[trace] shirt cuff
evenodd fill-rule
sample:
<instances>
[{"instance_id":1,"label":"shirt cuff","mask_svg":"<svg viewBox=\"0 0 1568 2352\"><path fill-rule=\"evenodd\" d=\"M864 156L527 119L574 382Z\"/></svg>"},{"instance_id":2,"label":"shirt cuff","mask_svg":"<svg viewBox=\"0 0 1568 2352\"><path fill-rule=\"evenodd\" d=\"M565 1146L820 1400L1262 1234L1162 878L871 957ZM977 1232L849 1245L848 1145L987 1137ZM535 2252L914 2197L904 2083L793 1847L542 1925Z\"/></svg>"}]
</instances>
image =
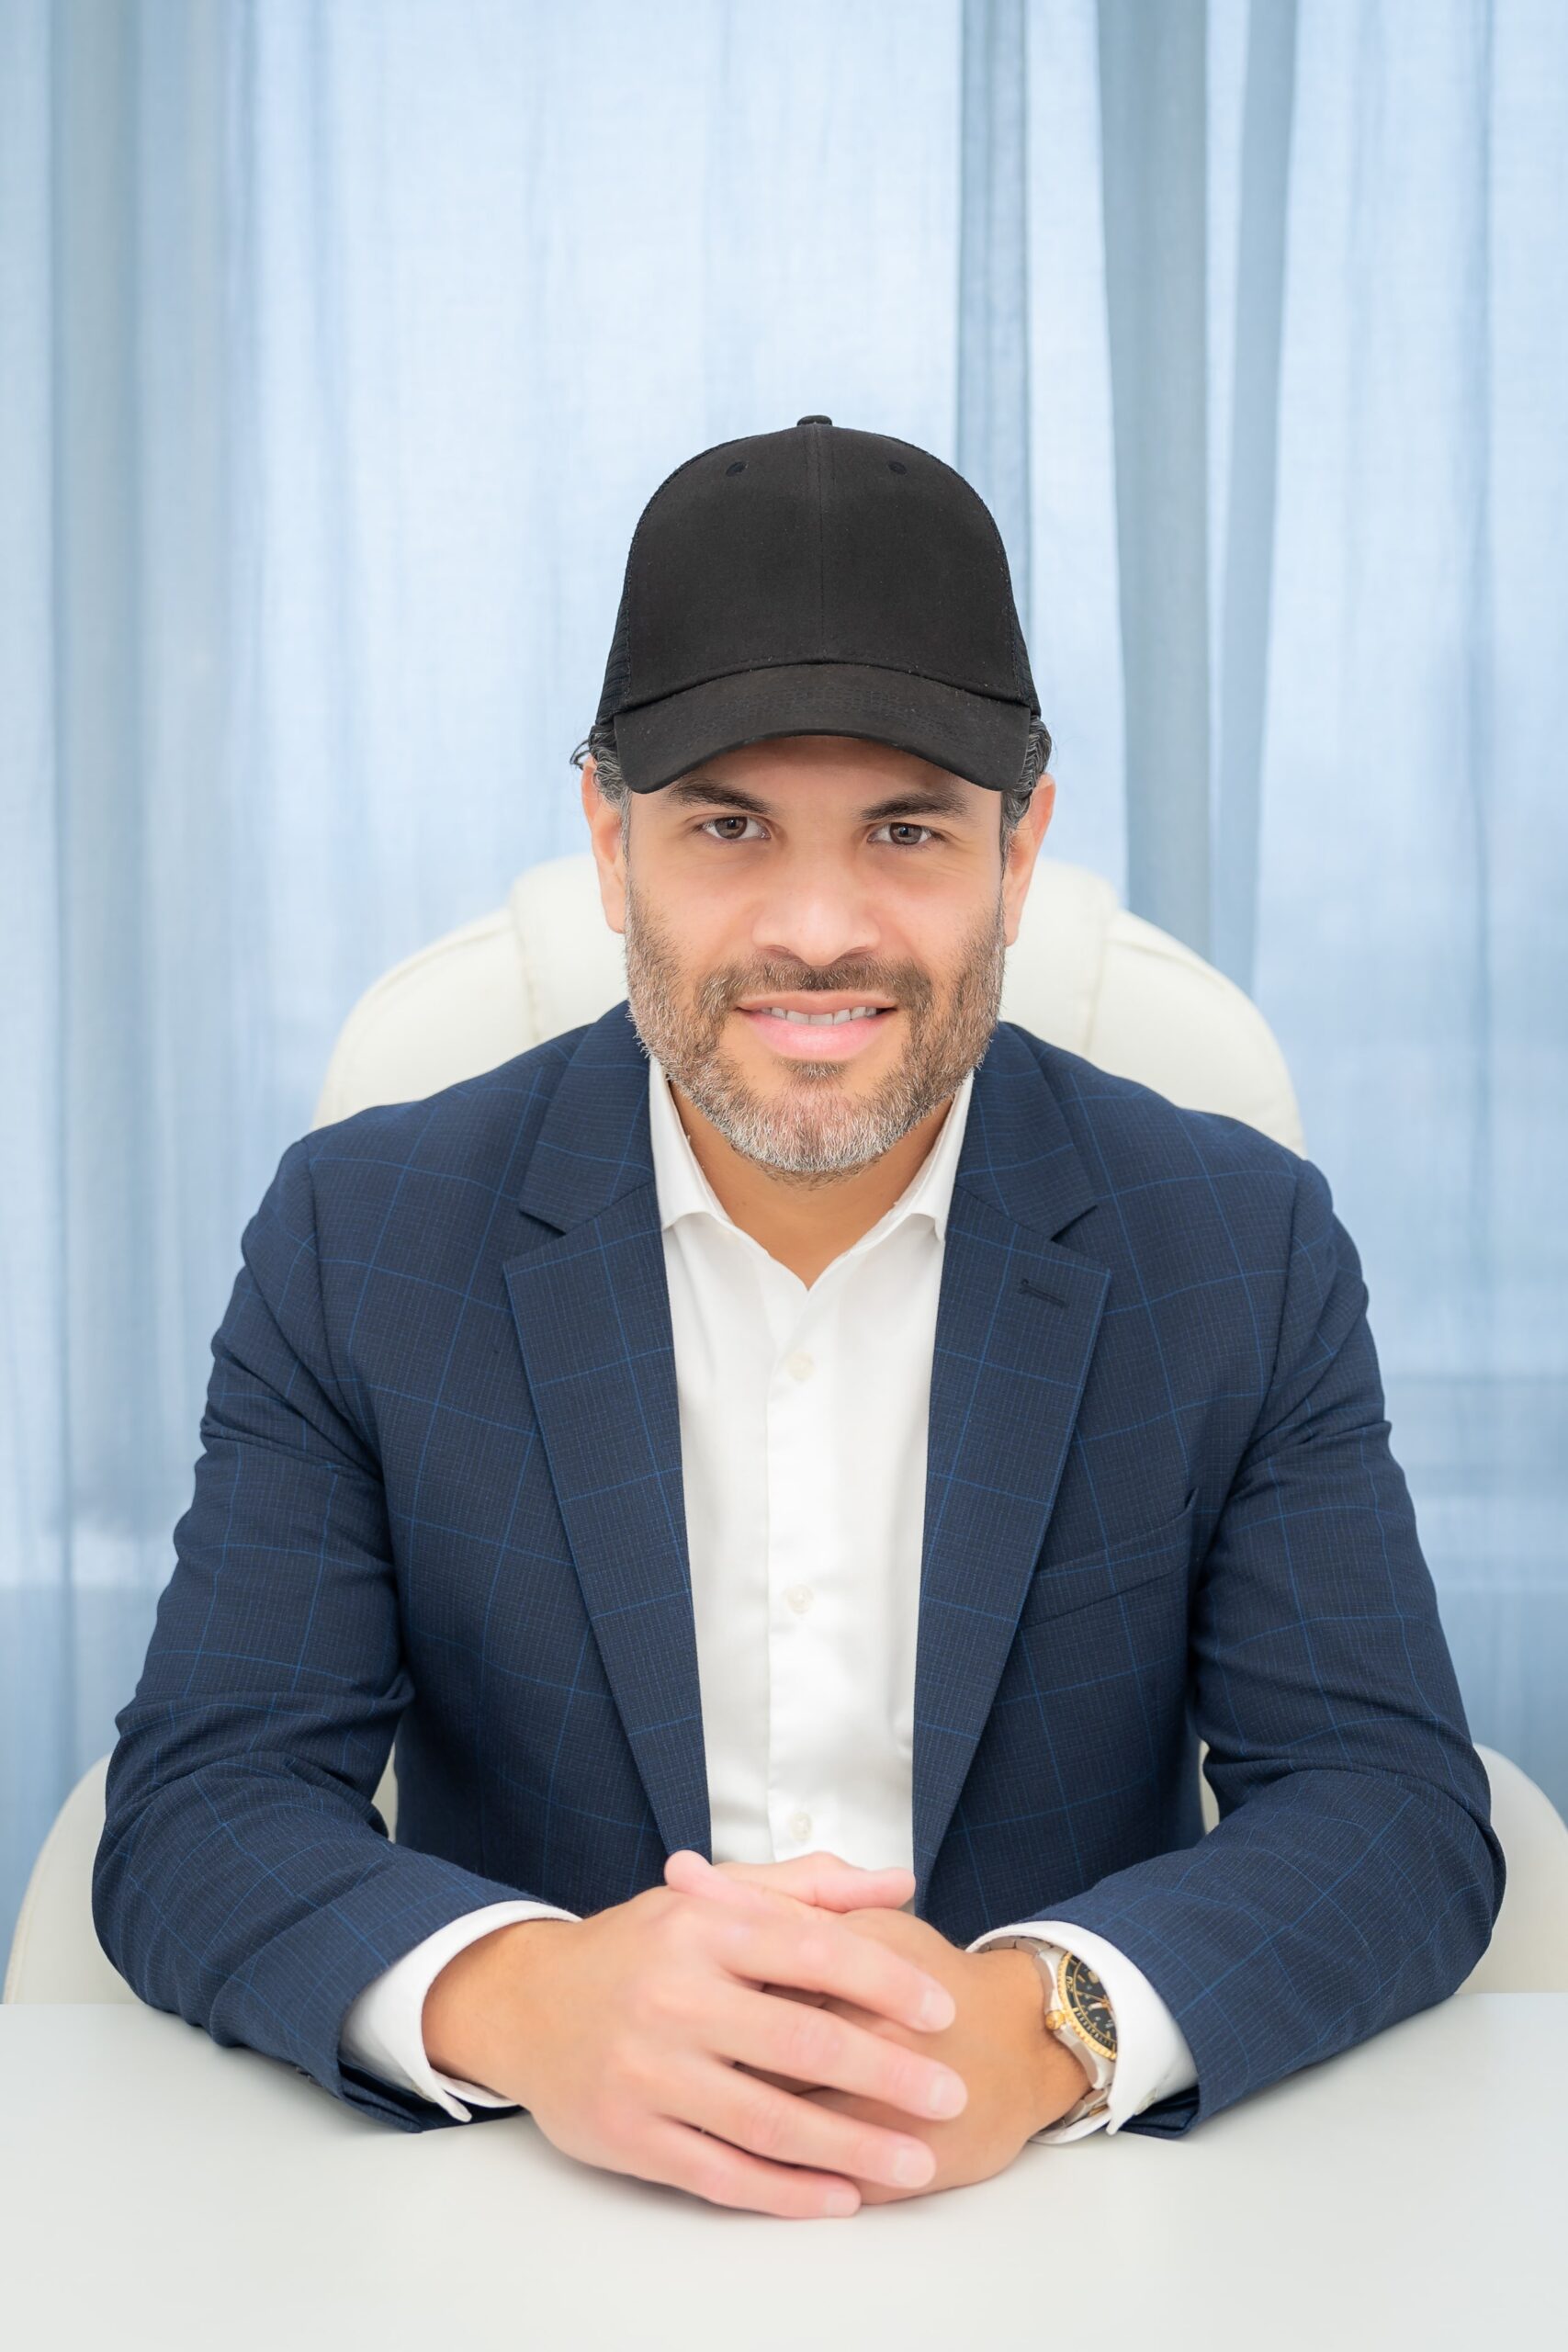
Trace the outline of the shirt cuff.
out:
<instances>
[{"instance_id":1,"label":"shirt cuff","mask_svg":"<svg viewBox=\"0 0 1568 2352\"><path fill-rule=\"evenodd\" d=\"M1032 2138L1053 2144L1078 2139L1105 2127L1111 2132L1149 2106L1196 2084L1197 2073L1190 2049L1168 2005L1135 1963L1108 1940L1069 1920L1031 1919L987 1931L966 1948L973 1952L1007 1937L1022 1937L1038 1945L1051 1944L1080 1956L1100 1976L1116 2024L1117 2050L1107 2091L1108 2109L1070 2125L1047 2127Z\"/></svg>"},{"instance_id":2,"label":"shirt cuff","mask_svg":"<svg viewBox=\"0 0 1568 2352\"><path fill-rule=\"evenodd\" d=\"M515 2107L518 2101L433 2068L425 2052L422 2024L424 1998L438 1973L457 1953L479 1938L505 1925L536 1918L577 1919L581 1916L543 1902L522 1898L483 1906L458 1917L420 1942L365 1987L348 2010L340 2035L340 2058L433 2102L458 2121L473 2120L463 2100L491 2108Z\"/></svg>"}]
</instances>

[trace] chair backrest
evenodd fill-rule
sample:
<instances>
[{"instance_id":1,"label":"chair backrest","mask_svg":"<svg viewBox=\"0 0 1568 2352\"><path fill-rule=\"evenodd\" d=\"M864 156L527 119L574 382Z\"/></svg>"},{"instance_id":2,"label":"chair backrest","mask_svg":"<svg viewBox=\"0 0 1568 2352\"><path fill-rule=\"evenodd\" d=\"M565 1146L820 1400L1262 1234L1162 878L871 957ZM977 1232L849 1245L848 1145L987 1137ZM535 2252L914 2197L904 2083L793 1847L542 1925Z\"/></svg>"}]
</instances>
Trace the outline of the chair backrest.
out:
<instances>
[{"instance_id":1,"label":"chair backrest","mask_svg":"<svg viewBox=\"0 0 1568 2352\"><path fill-rule=\"evenodd\" d=\"M1090 870L1040 855L1014 943L1007 952L1000 1016L1115 1073L1137 1079L1186 1107L1229 1114L1304 1154L1299 1109L1283 1055L1262 1014L1239 988L1179 941L1122 908L1111 885ZM623 942L604 920L592 854L585 851L536 865L514 881L504 906L441 937L378 978L352 1009L333 1053L312 1124L323 1126L369 1105L420 1099L601 1016L626 995Z\"/></svg>"},{"instance_id":2,"label":"chair backrest","mask_svg":"<svg viewBox=\"0 0 1568 2352\"><path fill-rule=\"evenodd\" d=\"M4 2001L76 2005L132 2001L136 1997L100 1947L91 1912L91 1873L105 1818L106 1755L88 1769L66 1800L34 1864L15 1931L4 1987ZM1492 1820L1507 1859L1507 1885L1489 1947L1459 1992L1568 1992L1568 1827L1543 1792L1510 1759L1482 1745L1478 1749L1492 1786ZM397 1783L390 1757L374 1798L390 1837L396 1836ZM1201 1767L1208 1749L1199 1743L1200 1785L1205 1834L1216 1825L1217 1808Z\"/></svg>"}]
</instances>

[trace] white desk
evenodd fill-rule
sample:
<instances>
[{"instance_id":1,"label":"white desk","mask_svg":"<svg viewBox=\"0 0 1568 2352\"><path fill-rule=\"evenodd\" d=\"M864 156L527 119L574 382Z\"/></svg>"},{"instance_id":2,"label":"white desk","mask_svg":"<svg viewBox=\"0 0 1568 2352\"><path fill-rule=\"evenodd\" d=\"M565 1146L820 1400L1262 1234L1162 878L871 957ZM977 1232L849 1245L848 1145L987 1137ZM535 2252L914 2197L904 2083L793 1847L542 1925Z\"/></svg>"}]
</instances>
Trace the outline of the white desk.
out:
<instances>
[{"instance_id":1,"label":"white desk","mask_svg":"<svg viewBox=\"0 0 1568 2352\"><path fill-rule=\"evenodd\" d=\"M142 2007L0 2007L0 2312L14 2352L101 2345L108 2352L553 2352L569 2346L686 2352L1098 2352L1102 2346L1176 2352L1444 2352L1568 2339L1568 1995L1461 1995L1241 2103L1172 2143L1125 2135L1026 2150L992 2181L826 2221L795 2222L734 2211L563 2157L525 2116L410 2135L350 2109L291 2068Z\"/></svg>"}]
</instances>

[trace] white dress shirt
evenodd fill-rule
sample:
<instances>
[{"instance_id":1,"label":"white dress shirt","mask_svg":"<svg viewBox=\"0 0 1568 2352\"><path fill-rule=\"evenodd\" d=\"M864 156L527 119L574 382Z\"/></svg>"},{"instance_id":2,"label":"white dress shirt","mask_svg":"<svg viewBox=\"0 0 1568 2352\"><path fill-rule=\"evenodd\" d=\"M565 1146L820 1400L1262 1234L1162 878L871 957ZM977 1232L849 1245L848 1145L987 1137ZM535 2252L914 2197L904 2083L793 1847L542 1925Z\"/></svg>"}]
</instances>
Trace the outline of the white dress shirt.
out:
<instances>
[{"instance_id":1,"label":"white dress shirt","mask_svg":"<svg viewBox=\"0 0 1568 2352\"><path fill-rule=\"evenodd\" d=\"M931 1374L947 1215L974 1080L966 1076L926 1160L889 1211L807 1286L729 1218L698 1165L661 1067L649 1057L650 1139L662 1227L678 1390L682 1473L715 1861L766 1862L824 1849L865 1868L912 1867L912 1728ZM421 2030L424 1996L440 1970L465 1945L513 1920L580 1917L550 1904L521 1899L483 1906L449 1922L371 1982L350 2007L340 2037L344 2059L471 2120L468 2106L518 2103L430 2066ZM1117 2024L1118 2047L1106 2112L1034 2135L1052 2143L1110 2128L1197 2081L1190 2047L1165 2002L1125 1953L1077 1924L1048 1919L998 1925L967 1948L1018 1935L1079 1953L1101 1978Z\"/></svg>"}]
</instances>

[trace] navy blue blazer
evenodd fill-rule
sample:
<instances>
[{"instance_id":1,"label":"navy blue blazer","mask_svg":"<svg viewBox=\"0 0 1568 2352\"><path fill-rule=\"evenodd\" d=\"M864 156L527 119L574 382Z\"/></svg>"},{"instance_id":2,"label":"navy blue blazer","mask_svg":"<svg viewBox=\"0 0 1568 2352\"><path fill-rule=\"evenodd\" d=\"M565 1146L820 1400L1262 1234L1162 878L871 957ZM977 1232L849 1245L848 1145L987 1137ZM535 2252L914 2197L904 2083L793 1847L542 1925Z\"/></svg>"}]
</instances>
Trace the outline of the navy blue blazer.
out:
<instances>
[{"instance_id":1,"label":"navy blue blazer","mask_svg":"<svg viewBox=\"0 0 1568 2352\"><path fill-rule=\"evenodd\" d=\"M293 2065L334 2095L407 2131L447 2125L446 2112L341 2060L341 2021L368 1982L434 1929L473 1906L528 1894L586 1915L660 1883L670 1850L711 1850L671 1331L648 1115L649 1063L624 1001L600 1018L426 1100L367 1110L290 1144L242 1242L243 1264L218 1333L193 1491L136 1692L118 1715L91 1901L103 1949L143 2001ZM1061 1916L1112 1939L1164 1996L1191 2046L1199 2081L1124 2127L1168 2136L1453 1993L1487 1947L1506 1873L1403 1474L1393 1456L1358 1255L1317 1168L1235 1118L1190 1111L1003 1021L977 1068L946 1234L931 1381L913 1728L914 1910L959 1946L1010 1919ZM396 1843L372 1802L394 1735L400 1789ZM1220 1822L1202 1834L1195 1747L1202 1738Z\"/></svg>"}]
</instances>

